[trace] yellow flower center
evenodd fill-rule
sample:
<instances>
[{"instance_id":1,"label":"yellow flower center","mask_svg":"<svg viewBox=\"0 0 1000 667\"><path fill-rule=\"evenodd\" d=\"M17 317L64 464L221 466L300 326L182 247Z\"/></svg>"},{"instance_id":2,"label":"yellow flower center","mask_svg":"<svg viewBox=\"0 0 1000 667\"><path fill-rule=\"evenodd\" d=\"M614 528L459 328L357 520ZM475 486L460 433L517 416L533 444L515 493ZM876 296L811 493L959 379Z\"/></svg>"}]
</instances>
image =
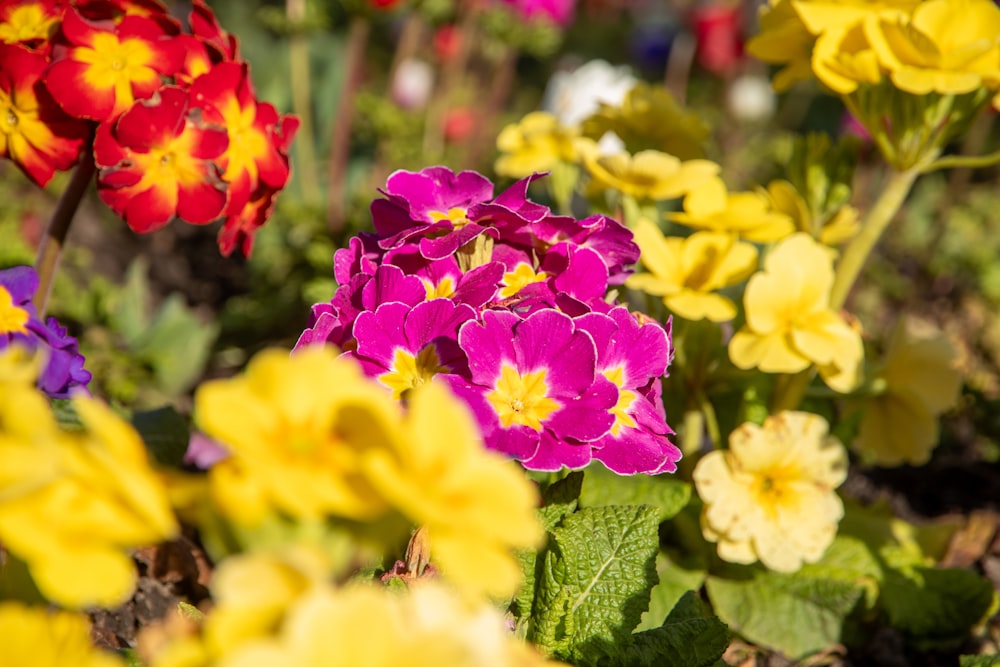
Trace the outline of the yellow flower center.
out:
<instances>
[{"instance_id":1,"label":"yellow flower center","mask_svg":"<svg viewBox=\"0 0 1000 667\"><path fill-rule=\"evenodd\" d=\"M29 320L29 313L24 309L14 305L12 296L8 290L0 285L0 334L17 333L22 333L26 334L28 331L25 325Z\"/></svg>"},{"instance_id":2,"label":"yellow flower center","mask_svg":"<svg viewBox=\"0 0 1000 667\"><path fill-rule=\"evenodd\" d=\"M119 41L118 37L109 33L100 33L94 36L93 48L81 47L74 49L74 60L90 65L84 73L84 80L87 85L104 90L114 87L119 106L125 103L131 104L134 100L131 86L134 81L148 81L158 76L151 68L154 59L152 51L143 40L131 38Z\"/></svg>"},{"instance_id":3,"label":"yellow flower center","mask_svg":"<svg viewBox=\"0 0 1000 667\"><path fill-rule=\"evenodd\" d=\"M467 210L460 207L452 207L447 212L437 211L433 211L429 212L429 216L435 223L444 220L451 222L455 230L460 229L471 222L467 217Z\"/></svg>"},{"instance_id":4,"label":"yellow flower center","mask_svg":"<svg viewBox=\"0 0 1000 667\"><path fill-rule=\"evenodd\" d=\"M449 298L455 293L455 284L452 277L446 275L439 283L435 284L431 281L426 279L422 279L426 292L426 296L427 300L431 300L435 298Z\"/></svg>"},{"instance_id":5,"label":"yellow flower center","mask_svg":"<svg viewBox=\"0 0 1000 667\"><path fill-rule=\"evenodd\" d=\"M619 388L619 396L616 405L611 409L611 413L615 416L615 420L610 430L611 434L617 436L622 428L635 428L637 424L635 421L627 412L638 395L633 391L621 389L624 381L624 372L623 367L619 366L603 371L603 375L612 382Z\"/></svg>"},{"instance_id":6,"label":"yellow flower center","mask_svg":"<svg viewBox=\"0 0 1000 667\"><path fill-rule=\"evenodd\" d=\"M503 426L507 428L514 424L527 426L538 432L543 431L541 422L561 407L558 401L547 396L548 388L545 380L546 370L544 369L520 375L512 365L504 364L494 390L488 393L486 397L497 413Z\"/></svg>"},{"instance_id":7,"label":"yellow flower center","mask_svg":"<svg viewBox=\"0 0 1000 667\"><path fill-rule=\"evenodd\" d=\"M4 121L3 128L4 133L10 134L16 131L16 127L18 123L18 116L13 108L8 108L6 114Z\"/></svg>"},{"instance_id":8,"label":"yellow flower center","mask_svg":"<svg viewBox=\"0 0 1000 667\"><path fill-rule=\"evenodd\" d=\"M15 43L48 38L52 28L57 19L55 16L47 16L39 4L26 4L13 9L5 21L0 22L0 41L7 43Z\"/></svg>"},{"instance_id":9,"label":"yellow flower center","mask_svg":"<svg viewBox=\"0 0 1000 667\"><path fill-rule=\"evenodd\" d=\"M416 356L400 348L395 350L393 356L392 370L382 374L377 378L380 382L391 390L394 399L402 399L408 391L429 381L438 373L446 373L451 370L442 364L434 344L428 344L421 349Z\"/></svg>"},{"instance_id":10,"label":"yellow flower center","mask_svg":"<svg viewBox=\"0 0 1000 667\"><path fill-rule=\"evenodd\" d=\"M797 470L775 469L774 468L758 472L753 491L757 503L769 517L773 518L777 516L782 508L787 507L795 501L794 481L803 479L802 472Z\"/></svg>"},{"instance_id":11,"label":"yellow flower center","mask_svg":"<svg viewBox=\"0 0 1000 667\"><path fill-rule=\"evenodd\" d=\"M516 294L527 285L534 283L542 282L548 278L548 274L544 272L536 272L529 264L521 262L517 265L514 271L505 273L501 282L504 286L499 293L501 298L510 298Z\"/></svg>"}]
</instances>

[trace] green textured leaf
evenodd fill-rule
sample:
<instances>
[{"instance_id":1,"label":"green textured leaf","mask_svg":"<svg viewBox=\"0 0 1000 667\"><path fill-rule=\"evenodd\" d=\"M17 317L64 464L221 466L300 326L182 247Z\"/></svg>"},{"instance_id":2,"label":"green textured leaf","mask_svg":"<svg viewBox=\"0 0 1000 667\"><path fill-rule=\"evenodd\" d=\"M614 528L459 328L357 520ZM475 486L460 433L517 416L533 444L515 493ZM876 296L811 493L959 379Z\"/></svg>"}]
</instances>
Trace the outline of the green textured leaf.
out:
<instances>
[{"instance_id":1,"label":"green textured leaf","mask_svg":"<svg viewBox=\"0 0 1000 667\"><path fill-rule=\"evenodd\" d=\"M661 552L656 557L656 568L659 580L651 591L648 609L643 615L637 631L649 630L660 627L673 609L687 592L700 589L708 573L700 567L686 568L674 561L666 554Z\"/></svg>"},{"instance_id":2,"label":"green textured leaf","mask_svg":"<svg viewBox=\"0 0 1000 667\"><path fill-rule=\"evenodd\" d=\"M170 406L165 406L154 410L136 412L132 417L132 423L140 435L152 457L161 465L169 467L181 467L191 437L186 419Z\"/></svg>"},{"instance_id":3,"label":"green textured leaf","mask_svg":"<svg viewBox=\"0 0 1000 667\"><path fill-rule=\"evenodd\" d=\"M962 639L984 616L990 608L994 593L991 583L974 572L960 569L936 569L917 567L905 571L887 570L882 589L882 602L892 625L910 636L918 648L927 649L946 646Z\"/></svg>"},{"instance_id":4,"label":"green textured leaf","mask_svg":"<svg viewBox=\"0 0 1000 667\"><path fill-rule=\"evenodd\" d=\"M687 504L691 496L691 488L690 484L666 475L654 476L645 475L623 476L614 473L601 465L594 464L587 469L583 481L580 503L585 507L597 507L611 505L649 505L658 509L660 522L674 517Z\"/></svg>"},{"instance_id":5,"label":"green textured leaf","mask_svg":"<svg viewBox=\"0 0 1000 667\"><path fill-rule=\"evenodd\" d=\"M550 530L559 524L563 517L577 510L585 473L581 471L576 471L546 488L542 495L542 506L539 511L544 525Z\"/></svg>"},{"instance_id":6,"label":"green textured leaf","mask_svg":"<svg viewBox=\"0 0 1000 667\"><path fill-rule=\"evenodd\" d=\"M726 625L713 615L706 605L694 591L689 591L682 596L661 627L636 634L633 645L629 648L621 664L627 667L709 667L722 657L729 643L729 633Z\"/></svg>"},{"instance_id":7,"label":"green textured leaf","mask_svg":"<svg viewBox=\"0 0 1000 667\"><path fill-rule=\"evenodd\" d=\"M799 577L834 580L855 585L864 591L866 607L871 608L875 605L879 592L879 584L883 575L879 561L866 544L859 539L846 536L837 536L824 554L821 560L816 563L804 565L795 575Z\"/></svg>"},{"instance_id":8,"label":"green textured leaf","mask_svg":"<svg viewBox=\"0 0 1000 667\"><path fill-rule=\"evenodd\" d=\"M794 659L822 650L840 641L845 620L862 595L862 588L852 583L834 580L776 573L757 568L741 568L750 575L743 579L732 579L709 576L706 582L708 594L716 613L733 630L756 644L779 651Z\"/></svg>"},{"instance_id":9,"label":"green textured leaf","mask_svg":"<svg viewBox=\"0 0 1000 667\"><path fill-rule=\"evenodd\" d=\"M959 658L959 663L960 667L1000 667L1000 655L966 655Z\"/></svg>"},{"instance_id":10,"label":"green textured leaf","mask_svg":"<svg viewBox=\"0 0 1000 667\"><path fill-rule=\"evenodd\" d=\"M632 641L632 632L648 604L649 593L656 581L654 561L658 545L658 511L648 506L611 506L585 509L565 517L561 525L553 531L534 603L534 622L527 637L558 657L579 665L595 664L604 657L619 658Z\"/></svg>"}]
</instances>

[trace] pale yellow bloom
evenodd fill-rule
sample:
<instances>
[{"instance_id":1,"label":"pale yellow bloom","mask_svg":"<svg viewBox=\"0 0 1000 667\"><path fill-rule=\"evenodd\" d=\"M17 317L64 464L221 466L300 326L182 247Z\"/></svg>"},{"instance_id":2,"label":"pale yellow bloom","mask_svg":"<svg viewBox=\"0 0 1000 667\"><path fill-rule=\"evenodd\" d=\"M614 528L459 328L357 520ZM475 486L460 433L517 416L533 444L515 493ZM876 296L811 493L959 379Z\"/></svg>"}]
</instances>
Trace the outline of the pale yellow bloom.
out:
<instances>
[{"instance_id":1,"label":"pale yellow bloom","mask_svg":"<svg viewBox=\"0 0 1000 667\"><path fill-rule=\"evenodd\" d=\"M933 327L903 318L897 324L888 346L882 367L877 375L885 387L883 392L866 403L857 441L853 446L868 462L884 466L895 466L903 464L920 465L928 461L939 437L938 417L957 402L963 377L956 367L957 354L945 336Z\"/></svg>"},{"instance_id":2,"label":"pale yellow bloom","mask_svg":"<svg viewBox=\"0 0 1000 667\"><path fill-rule=\"evenodd\" d=\"M720 232L732 232L749 241L763 243L776 241L796 231L790 216L773 209L767 196L757 192L745 192L729 193L722 179L713 177L700 186L690 191L684 199L684 212L667 215L670 220L694 228Z\"/></svg>"},{"instance_id":3,"label":"pale yellow bloom","mask_svg":"<svg viewBox=\"0 0 1000 667\"><path fill-rule=\"evenodd\" d=\"M711 452L698 462L692 476L703 503L702 530L706 539L717 543L718 556L730 562L747 563L758 561L774 571L791 572L808 563L819 560L835 536L843 511L843 503L834 491L846 478L846 453L841 443L828 434L828 425L823 418L811 413L786 411L767 418L762 426L747 422L730 434L728 450Z\"/></svg>"},{"instance_id":4,"label":"pale yellow bloom","mask_svg":"<svg viewBox=\"0 0 1000 667\"><path fill-rule=\"evenodd\" d=\"M995 89L1000 85L1000 9L990 0L926 0L915 7L909 20L881 18L878 22L865 23L865 33L882 66L888 70L894 85L901 90L918 95L934 92L949 95L968 93L983 87Z\"/></svg>"},{"instance_id":5,"label":"pale yellow bloom","mask_svg":"<svg viewBox=\"0 0 1000 667\"><path fill-rule=\"evenodd\" d=\"M868 39L863 23L859 22L852 25L844 26L826 31L817 38L812 55L812 67L817 78L837 94L851 94L862 84L877 85L882 79L882 71L877 56ZM865 20L871 24L877 21L877 17L872 16Z\"/></svg>"},{"instance_id":6,"label":"pale yellow bloom","mask_svg":"<svg viewBox=\"0 0 1000 667\"><path fill-rule=\"evenodd\" d=\"M686 238L666 237L652 221L642 217L634 230L634 239L641 251L640 261L647 272L634 274L627 279L626 286L659 297L670 311L689 320L707 319L718 322L731 320L736 315L736 306L731 300L715 291L741 282L754 272L757 261L757 250L753 245L738 241L735 235L716 232L697 232Z\"/></svg>"},{"instance_id":7,"label":"pale yellow bloom","mask_svg":"<svg viewBox=\"0 0 1000 667\"><path fill-rule=\"evenodd\" d=\"M760 33L749 40L746 47L749 54L767 63L785 66L774 75L773 85L776 91L783 92L799 81L808 80L812 75L810 57L814 36L806 27L796 10L792 0L771 0L768 6L762 8L759 20L760 24Z\"/></svg>"},{"instance_id":8,"label":"pale yellow bloom","mask_svg":"<svg viewBox=\"0 0 1000 667\"><path fill-rule=\"evenodd\" d=\"M125 601L134 589L137 572L126 550L171 539L179 531L161 480L152 470L143 444L135 430L96 400L80 397L72 402L85 428L81 433L67 433L59 430L43 396L31 387L0 383L0 543L25 562L39 590L51 601L66 607L114 606Z\"/></svg>"},{"instance_id":9,"label":"pale yellow bloom","mask_svg":"<svg viewBox=\"0 0 1000 667\"><path fill-rule=\"evenodd\" d=\"M514 178L521 178L529 176L534 173L551 170L560 162L574 163L579 159L576 144L579 133L577 129L561 125L556 117L546 112L537 111L528 114L522 118L520 122L505 126L496 139L497 148L502 154L495 163L495 170L497 174Z\"/></svg>"},{"instance_id":10,"label":"pale yellow bloom","mask_svg":"<svg viewBox=\"0 0 1000 667\"><path fill-rule=\"evenodd\" d=\"M625 152L604 156L598 153L595 146L591 146L584 151L584 164L591 177L591 181L588 185L588 192L593 194L608 189L612 189L641 200L668 200L683 196L718 173L720 167L714 162L699 159L683 162L675 156L653 150L640 151L633 156Z\"/></svg>"},{"instance_id":11,"label":"pale yellow bloom","mask_svg":"<svg viewBox=\"0 0 1000 667\"><path fill-rule=\"evenodd\" d=\"M783 213L791 218L796 229L807 233L825 245L834 246L842 244L854 237L860 228L857 208L847 205L842 206L825 219L817 219L810 210L804 199L788 181L776 180L769 183L767 187L767 194L774 209Z\"/></svg>"},{"instance_id":12,"label":"pale yellow bloom","mask_svg":"<svg viewBox=\"0 0 1000 667\"><path fill-rule=\"evenodd\" d=\"M847 323L842 316L829 307L829 295L833 280L832 258L830 252L805 233L797 233L778 243L765 259L764 269L750 278L744 296L746 324L729 342L729 357L736 366L743 369L757 368L767 373L797 373L816 363L825 382L836 391L848 392L858 384L863 358L863 348L860 334Z\"/></svg>"},{"instance_id":13,"label":"pale yellow bloom","mask_svg":"<svg viewBox=\"0 0 1000 667\"><path fill-rule=\"evenodd\" d=\"M115 655L101 651L93 646L90 637L90 622L84 614L28 607L16 602L0 602L0 666L9 667L124 667L124 661Z\"/></svg>"}]
</instances>

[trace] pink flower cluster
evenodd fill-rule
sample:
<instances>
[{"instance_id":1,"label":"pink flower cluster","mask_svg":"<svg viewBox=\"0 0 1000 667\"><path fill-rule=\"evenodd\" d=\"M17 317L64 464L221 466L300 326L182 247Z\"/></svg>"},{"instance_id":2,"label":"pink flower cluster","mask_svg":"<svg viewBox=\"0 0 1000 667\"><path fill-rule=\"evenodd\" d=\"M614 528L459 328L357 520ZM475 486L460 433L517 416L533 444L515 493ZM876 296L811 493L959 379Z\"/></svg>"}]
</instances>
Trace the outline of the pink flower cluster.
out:
<instances>
[{"instance_id":1,"label":"pink flower cluster","mask_svg":"<svg viewBox=\"0 0 1000 667\"><path fill-rule=\"evenodd\" d=\"M331 343L341 348L397 397L438 375L469 405L478 420L487 446L512 456L529 469L581 468L595 458L619 474L674 472L681 452L671 443L660 394L662 380L672 355L669 330L605 298L610 285L622 284L640 254L629 230L613 219L598 214L581 220L552 214L548 208L527 199L527 187L538 175L521 180L495 197L493 184L479 173L431 167L419 172L398 171L390 176L381 197L370 205L375 234L362 234L334 255L334 270L339 286L331 302L314 305L311 322L296 346Z\"/></svg>"}]
</instances>

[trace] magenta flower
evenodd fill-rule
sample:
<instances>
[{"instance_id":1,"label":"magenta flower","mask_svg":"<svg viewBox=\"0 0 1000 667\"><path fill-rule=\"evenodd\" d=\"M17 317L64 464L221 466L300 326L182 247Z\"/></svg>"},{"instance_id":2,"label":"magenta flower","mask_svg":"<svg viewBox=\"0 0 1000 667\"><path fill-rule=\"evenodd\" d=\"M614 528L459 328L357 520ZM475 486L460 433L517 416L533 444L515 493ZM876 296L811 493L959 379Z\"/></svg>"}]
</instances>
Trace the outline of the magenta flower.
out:
<instances>
[{"instance_id":1,"label":"magenta flower","mask_svg":"<svg viewBox=\"0 0 1000 667\"><path fill-rule=\"evenodd\" d=\"M438 298L412 306L398 302L383 303L374 310L361 313L355 322L354 333L358 346L351 355L357 359L366 372L392 391L394 398L403 398L409 390L424 383L440 373L468 374L468 361L457 340L460 325L475 318L475 310L468 305L455 303L447 299Z\"/></svg>"},{"instance_id":2,"label":"magenta flower","mask_svg":"<svg viewBox=\"0 0 1000 667\"><path fill-rule=\"evenodd\" d=\"M607 434L593 443L594 456L612 471L623 474L674 472L682 453L667 438L674 433L665 421L660 396L660 379L666 372L672 353L668 332L656 322L642 323L623 307L616 307L607 314L592 313L575 319L577 326L591 334L598 350L597 371L618 387L618 401L611 411L615 419Z\"/></svg>"},{"instance_id":3,"label":"magenta flower","mask_svg":"<svg viewBox=\"0 0 1000 667\"><path fill-rule=\"evenodd\" d=\"M597 252L608 268L608 283L612 285L622 284L633 271L631 267L639 261L640 249L634 241L632 232L618 221L603 215L593 215L581 220L566 216L550 216L538 222L532 231L541 242L549 246L564 242L568 242L578 246L591 248Z\"/></svg>"},{"instance_id":4,"label":"magenta flower","mask_svg":"<svg viewBox=\"0 0 1000 667\"><path fill-rule=\"evenodd\" d=\"M481 322L469 321L459 330L459 342L469 359L469 379L454 375L447 376L457 394L467 401L479 421L487 447L506 453L521 461L525 467L538 470L557 470L563 467L579 468L588 464L592 457L592 442L604 436L616 420L610 410L616 405L618 390L612 382L596 372L597 351L591 335L576 326L571 317L553 309L543 309L523 319L510 312L486 311Z\"/></svg>"},{"instance_id":5,"label":"magenta flower","mask_svg":"<svg viewBox=\"0 0 1000 667\"><path fill-rule=\"evenodd\" d=\"M425 287L428 299L442 297L478 308L494 300L504 271L503 265L499 262L491 262L463 272L454 256L436 260L428 260L413 246L402 246L386 253L382 262L397 266L406 274L419 278Z\"/></svg>"},{"instance_id":6,"label":"magenta flower","mask_svg":"<svg viewBox=\"0 0 1000 667\"><path fill-rule=\"evenodd\" d=\"M512 8L523 20L530 21L541 19L548 20L561 27L566 27L572 22L574 15L576 0L503 0L503 3Z\"/></svg>"},{"instance_id":7,"label":"magenta flower","mask_svg":"<svg viewBox=\"0 0 1000 667\"><path fill-rule=\"evenodd\" d=\"M32 299L40 284L34 268L27 266L19 266L0 271L0 350L15 344L23 345L31 351L40 351L43 356L44 364L37 382L39 388L52 398L67 399L75 391L86 391L86 387L91 379L91 373L84 369L84 357L78 352L78 342L51 316L45 323L38 317Z\"/></svg>"}]
</instances>

